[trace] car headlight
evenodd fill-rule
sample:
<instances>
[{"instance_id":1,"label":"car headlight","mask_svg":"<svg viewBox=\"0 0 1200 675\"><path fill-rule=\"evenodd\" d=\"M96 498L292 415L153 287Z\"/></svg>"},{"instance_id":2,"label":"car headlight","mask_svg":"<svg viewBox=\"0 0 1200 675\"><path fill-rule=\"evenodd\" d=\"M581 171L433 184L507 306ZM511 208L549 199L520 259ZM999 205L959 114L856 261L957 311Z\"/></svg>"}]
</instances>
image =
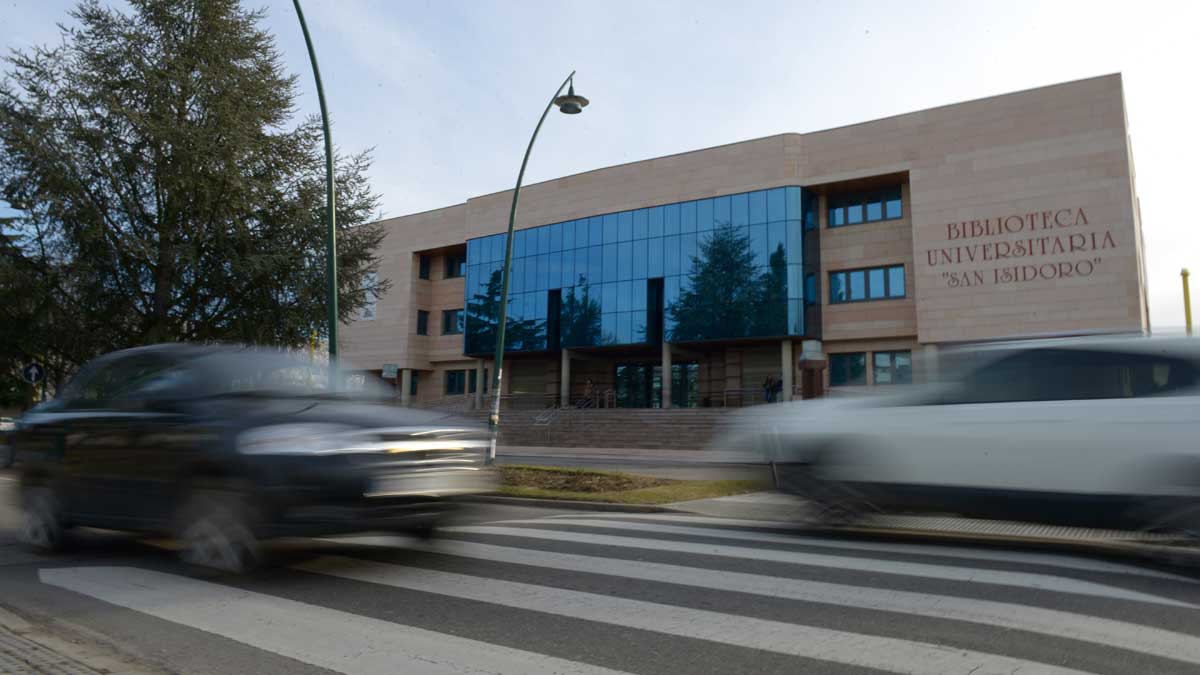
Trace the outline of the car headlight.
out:
<instances>
[{"instance_id":1,"label":"car headlight","mask_svg":"<svg viewBox=\"0 0 1200 675\"><path fill-rule=\"evenodd\" d=\"M285 424L260 427L240 433L237 438L237 448L239 452L246 454L311 455L327 454L344 451L347 444L346 440L342 435L353 428L344 425L328 424Z\"/></svg>"}]
</instances>

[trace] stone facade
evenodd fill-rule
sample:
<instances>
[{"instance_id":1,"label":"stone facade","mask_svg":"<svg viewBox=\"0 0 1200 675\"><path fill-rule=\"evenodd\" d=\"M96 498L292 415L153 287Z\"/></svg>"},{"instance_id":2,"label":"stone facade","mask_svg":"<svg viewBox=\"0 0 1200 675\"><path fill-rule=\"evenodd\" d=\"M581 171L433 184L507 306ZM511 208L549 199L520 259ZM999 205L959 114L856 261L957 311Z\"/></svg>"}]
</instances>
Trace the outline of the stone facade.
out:
<instances>
[{"instance_id":1,"label":"stone facade","mask_svg":"<svg viewBox=\"0 0 1200 675\"><path fill-rule=\"evenodd\" d=\"M918 357L930 345L1000 338L1100 331L1147 331L1149 326L1140 229L1120 74L1114 74L935 108L814 133L784 134L586 172L523 187L516 225L518 229L616 211L789 185L802 186L820 194L821 342L826 353L908 348ZM506 191L468 199L464 204L387 220L381 274L393 281L392 291L378 301L375 320L354 322L342 331L341 355L347 368L377 372L385 362L421 372L421 382L435 382L421 399L439 396L444 371L476 368L480 362L464 358L462 335L441 335L441 311L463 307L463 279L443 279L442 255L462 250L467 239L504 231L512 192ZM890 179L903 185L903 213L901 219L827 228L825 194ZM831 305L826 286L830 270L903 264L907 288L903 299ZM705 377L722 373L726 383L754 386L729 371L742 357L726 355L719 366L705 364ZM429 310L429 336L416 335L416 309ZM431 256L430 280L417 278L421 253ZM557 375L546 375L545 393L558 392ZM558 355L548 355L545 370L557 372ZM728 345L732 353L763 346Z\"/></svg>"}]
</instances>

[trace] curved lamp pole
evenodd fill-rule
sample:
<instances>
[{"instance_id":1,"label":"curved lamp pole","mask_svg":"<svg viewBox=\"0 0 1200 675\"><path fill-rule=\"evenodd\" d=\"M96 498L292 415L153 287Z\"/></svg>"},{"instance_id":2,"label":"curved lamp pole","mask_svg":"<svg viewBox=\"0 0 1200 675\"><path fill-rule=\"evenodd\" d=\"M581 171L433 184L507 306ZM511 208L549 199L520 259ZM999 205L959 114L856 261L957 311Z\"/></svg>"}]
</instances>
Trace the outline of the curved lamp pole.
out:
<instances>
[{"instance_id":1,"label":"curved lamp pole","mask_svg":"<svg viewBox=\"0 0 1200 675\"><path fill-rule=\"evenodd\" d=\"M496 454L500 416L500 397L502 378L508 293L513 245L515 216L523 177L530 155L539 131L551 108L557 105L563 114L578 114L590 103L586 98L576 95L573 86L573 70L556 91L546 107L535 128L522 161L513 195L508 225L503 268L497 330L497 338L492 388L492 407L489 419L490 442L489 447L489 461L494 461ZM570 85L566 96L561 92Z\"/></svg>"},{"instance_id":2,"label":"curved lamp pole","mask_svg":"<svg viewBox=\"0 0 1200 675\"><path fill-rule=\"evenodd\" d=\"M301 26L315 79L323 125L326 172L327 250L327 325L329 340L328 347L331 390L337 388L338 310L337 252L334 173L334 160L329 120L325 96L316 55L299 0L292 0Z\"/></svg>"}]
</instances>

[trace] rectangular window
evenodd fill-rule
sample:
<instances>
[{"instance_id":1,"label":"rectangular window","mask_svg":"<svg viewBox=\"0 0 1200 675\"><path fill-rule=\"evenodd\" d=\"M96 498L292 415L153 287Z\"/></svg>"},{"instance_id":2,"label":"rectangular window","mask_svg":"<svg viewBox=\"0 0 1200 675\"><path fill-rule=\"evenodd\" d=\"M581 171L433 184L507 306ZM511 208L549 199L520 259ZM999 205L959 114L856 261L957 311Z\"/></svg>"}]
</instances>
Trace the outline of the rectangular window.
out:
<instances>
[{"instance_id":1,"label":"rectangular window","mask_svg":"<svg viewBox=\"0 0 1200 675\"><path fill-rule=\"evenodd\" d=\"M911 352L908 350L898 351L874 352L873 357L873 380L876 385L889 384L911 384L912 376Z\"/></svg>"},{"instance_id":2,"label":"rectangular window","mask_svg":"<svg viewBox=\"0 0 1200 675\"><path fill-rule=\"evenodd\" d=\"M466 371L462 370L456 370L452 371L446 371L445 376L445 395L458 395L466 393Z\"/></svg>"},{"instance_id":3,"label":"rectangular window","mask_svg":"<svg viewBox=\"0 0 1200 675\"><path fill-rule=\"evenodd\" d=\"M804 285L804 296L805 304L814 304L818 302L818 295L816 285L816 275L811 273L810 273L805 276Z\"/></svg>"},{"instance_id":4,"label":"rectangular window","mask_svg":"<svg viewBox=\"0 0 1200 675\"><path fill-rule=\"evenodd\" d=\"M887 293L889 298L902 298L906 296L905 285L905 268L901 265L887 268L888 279L887 284L888 284Z\"/></svg>"},{"instance_id":5,"label":"rectangular window","mask_svg":"<svg viewBox=\"0 0 1200 675\"><path fill-rule=\"evenodd\" d=\"M410 388L409 392L410 396L416 396L418 392L419 371L414 370L411 371Z\"/></svg>"},{"instance_id":6,"label":"rectangular window","mask_svg":"<svg viewBox=\"0 0 1200 675\"><path fill-rule=\"evenodd\" d=\"M444 310L442 314L442 335L450 335L461 334L463 329L463 313L461 309L453 309L451 310Z\"/></svg>"},{"instance_id":7,"label":"rectangular window","mask_svg":"<svg viewBox=\"0 0 1200 675\"><path fill-rule=\"evenodd\" d=\"M880 190L874 190L833 196L829 198L829 211L828 226L832 227L902 218L903 211L900 186L895 186Z\"/></svg>"},{"instance_id":8,"label":"rectangular window","mask_svg":"<svg viewBox=\"0 0 1200 675\"><path fill-rule=\"evenodd\" d=\"M466 258L464 254L460 253L451 253L444 256L445 266L445 279L464 277L466 265Z\"/></svg>"},{"instance_id":9,"label":"rectangular window","mask_svg":"<svg viewBox=\"0 0 1200 675\"><path fill-rule=\"evenodd\" d=\"M418 310L417 312L416 335L428 335L428 328L429 312L425 310Z\"/></svg>"},{"instance_id":10,"label":"rectangular window","mask_svg":"<svg viewBox=\"0 0 1200 675\"><path fill-rule=\"evenodd\" d=\"M430 256L423 254L419 256L419 278L427 280L430 279Z\"/></svg>"},{"instance_id":11,"label":"rectangular window","mask_svg":"<svg viewBox=\"0 0 1200 675\"><path fill-rule=\"evenodd\" d=\"M861 386L866 384L866 352L861 352L853 353L831 354L829 358L830 374L830 386Z\"/></svg>"},{"instance_id":12,"label":"rectangular window","mask_svg":"<svg viewBox=\"0 0 1200 675\"><path fill-rule=\"evenodd\" d=\"M830 272L830 304L875 300L906 298L904 265L897 265L835 272Z\"/></svg>"}]
</instances>

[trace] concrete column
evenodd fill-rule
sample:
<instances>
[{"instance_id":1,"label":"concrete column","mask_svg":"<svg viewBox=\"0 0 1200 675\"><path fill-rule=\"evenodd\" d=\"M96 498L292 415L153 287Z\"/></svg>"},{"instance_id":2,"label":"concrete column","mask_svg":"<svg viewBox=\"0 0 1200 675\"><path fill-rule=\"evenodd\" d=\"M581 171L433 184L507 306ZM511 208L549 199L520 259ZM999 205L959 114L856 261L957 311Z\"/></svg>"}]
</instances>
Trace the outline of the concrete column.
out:
<instances>
[{"instance_id":1,"label":"concrete column","mask_svg":"<svg viewBox=\"0 0 1200 675\"><path fill-rule=\"evenodd\" d=\"M401 379L400 388L401 386L400 398L401 406L408 407L411 405L411 397L412 369L406 368L401 370Z\"/></svg>"},{"instance_id":2,"label":"concrete column","mask_svg":"<svg viewBox=\"0 0 1200 675\"><path fill-rule=\"evenodd\" d=\"M670 344L664 341L662 345L661 385L662 409L668 409L672 407L671 401L672 387L672 356Z\"/></svg>"},{"instance_id":3,"label":"concrete column","mask_svg":"<svg viewBox=\"0 0 1200 675\"><path fill-rule=\"evenodd\" d=\"M484 374L485 366L485 361L479 358L476 362L476 386L474 396L474 407L477 411L483 408L484 390L487 385Z\"/></svg>"},{"instance_id":4,"label":"concrete column","mask_svg":"<svg viewBox=\"0 0 1200 675\"><path fill-rule=\"evenodd\" d=\"M570 406L569 395L570 397L570 367L571 363L570 352L566 349L562 349L561 354L561 364L559 380L560 407L565 408Z\"/></svg>"},{"instance_id":5,"label":"concrete column","mask_svg":"<svg viewBox=\"0 0 1200 675\"><path fill-rule=\"evenodd\" d=\"M794 375L793 343L790 339L786 339L781 342L782 391L781 394L781 401L792 401Z\"/></svg>"}]
</instances>

